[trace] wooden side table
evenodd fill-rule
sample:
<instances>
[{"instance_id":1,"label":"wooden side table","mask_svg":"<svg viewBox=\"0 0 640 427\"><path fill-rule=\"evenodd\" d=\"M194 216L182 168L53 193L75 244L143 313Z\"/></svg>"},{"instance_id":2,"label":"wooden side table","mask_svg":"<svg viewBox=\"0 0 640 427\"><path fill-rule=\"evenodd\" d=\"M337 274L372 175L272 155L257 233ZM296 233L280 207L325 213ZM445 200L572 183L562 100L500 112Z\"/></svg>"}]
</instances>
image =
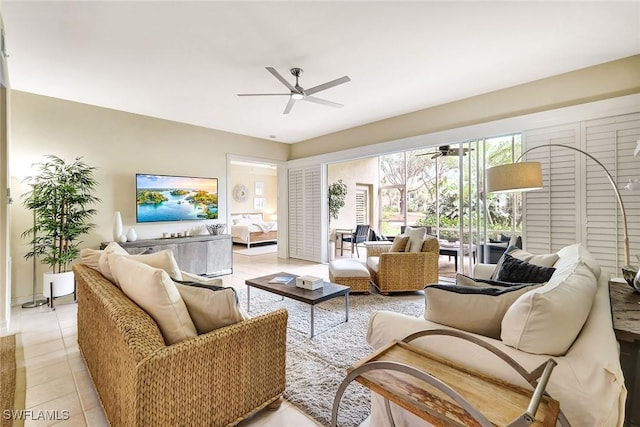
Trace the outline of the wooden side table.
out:
<instances>
[{"instance_id":1,"label":"wooden side table","mask_svg":"<svg viewBox=\"0 0 640 427\"><path fill-rule=\"evenodd\" d=\"M625 427L640 427L640 293L635 292L622 278L609 280L609 289L614 331L620 346L620 360L628 394L626 403L625 420Z\"/></svg>"},{"instance_id":2,"label":"wooden side table","mask_svg":"<svg viewBox=\"0 0 640 427\"><path fill-rule=\"evenodd\" d=\"M386 410L390 424L394 425L389 402L393 403L434 425L493 426L519 426L556 427L556 420L563 426L569 426L568 422L560 410L558 402L546 395L544 391L556 362L551 358L530 373L502 351L477 338L458 331L444 330L419 331L407 337L402 341L393 341L348 369L348 374L339 387L333 404L331 426L336 427L340 401L346 387L354 380L384 397ZM409 344L413 339L428 335L447 335L472 342L492 352L519 373L535 390L528 390L459 365Z\"/></svg>"}]
</instances>

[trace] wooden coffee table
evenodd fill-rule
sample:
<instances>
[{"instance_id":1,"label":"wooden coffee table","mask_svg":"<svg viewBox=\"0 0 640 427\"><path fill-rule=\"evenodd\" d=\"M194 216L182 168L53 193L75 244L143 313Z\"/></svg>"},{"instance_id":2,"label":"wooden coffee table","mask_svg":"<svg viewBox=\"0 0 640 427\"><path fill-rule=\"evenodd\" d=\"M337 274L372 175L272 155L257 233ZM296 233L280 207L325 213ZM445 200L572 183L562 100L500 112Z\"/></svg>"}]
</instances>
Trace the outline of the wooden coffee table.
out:
<instances>
[{"instance_id":1,"label":"wooden coffee table","mask_svg":"<svg viewBox=\"0 0 640 427\"><path fill-rule=\"evenodd\" d=\"M311 306L310 337L314 338L314 307L315 305L339 296L345 296L345 322L348 322L349 308L349 297L350 287L323 281L323 287L312 291L294 286L297 275L284 272L280 272L274 274L246 280L247 290L247 311L250 311L250 289L253 287L285 297L290 298L307 304ZM286 284L269 283L269 281L277 276L286 276L294 278Z\"/></svg>"}]
</instances>

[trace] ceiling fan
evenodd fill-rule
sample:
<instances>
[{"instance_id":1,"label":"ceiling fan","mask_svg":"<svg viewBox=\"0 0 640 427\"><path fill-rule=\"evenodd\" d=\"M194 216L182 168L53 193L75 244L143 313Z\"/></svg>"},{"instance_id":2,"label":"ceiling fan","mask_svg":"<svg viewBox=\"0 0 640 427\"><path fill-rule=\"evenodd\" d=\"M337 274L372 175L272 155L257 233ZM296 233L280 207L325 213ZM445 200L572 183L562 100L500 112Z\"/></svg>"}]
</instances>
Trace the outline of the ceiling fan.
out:
<instances>
[{"instance_id":1,"label":"ceiling fan","mask_svg":"<svg viewBox=\"0 0 640 427\"><path fill-rule=\"evenodd\" d=\"M295 85L290 84L285 78L272 67L265 67L268 71L289 89L290 93L274 93L252 94L238 94L238 96L290 96L289 100L284 110L283 114L288 114L297 100L304 100L328 106L340 108L344 105L312 96L310 96L316 93L330 88L350 81L349 77L345 76L308 89L305 89L299 85L298 79L304 71L300 68L291 68L290 73L296 78Z\"/></svg>"},{"instance_id":2,"label":"ceiling fan","mask_svg":"<svg viewBox=\"0 0 640 427\"><path fill-rule=\"evenodd\" d=\"M424 153L418 155L427 155L432 154L431 159L435 159L439 157L446 156L460 156L460 155L464 156L469 151L473 151L473 148L465 148L461 149L457 148L451 148L450 145L442 145L444 146L439 146L435 152Z\"/></svg>"}]
</instances>

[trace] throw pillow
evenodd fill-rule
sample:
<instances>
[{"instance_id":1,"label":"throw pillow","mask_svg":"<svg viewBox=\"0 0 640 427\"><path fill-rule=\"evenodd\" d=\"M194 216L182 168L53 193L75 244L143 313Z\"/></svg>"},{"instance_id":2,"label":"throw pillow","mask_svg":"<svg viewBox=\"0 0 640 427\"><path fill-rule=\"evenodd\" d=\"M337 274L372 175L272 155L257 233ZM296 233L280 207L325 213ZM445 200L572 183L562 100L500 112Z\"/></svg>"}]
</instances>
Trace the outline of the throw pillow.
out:
<instances>
[{"instance_id":1,"label":"throw pillow","mask_svg":"<svg viewBox=\"0 0 640 427\"><path fill-rule=\"evenodd\" d=\"M537 255L532 254L521 249L516 246L510 245L505 251L499 260L490 279L496 280L501 270L506 255L508 255L535 265L546 267L553 267L556 262L559 258L559 255L554 253Z\"/></svg>"},{"instance_id":2,"label":"throw pillow","mask_svg":"<svg viewBox=\"0 0 640 427\"><path fill-rule=\"evenodd\" d=\"M177 280L182 280L182 274L171 250L163 250L154 253L137 255L129 255L126 251L124 255L118 253L117 255L126 256L131 259L153 267L161 269L168 273L171 278ZM113 253L108 253L105 251L101 258L100 266L100 270L103 275L119 287L121 286L116 277L111 273L108 258L114 255Z\"/></svg>"},{"instance_id":3,"label":"throw pillow","mask_svg":"<svg viewBox=\"0 0 640 427\"><path fill-rule=\"evenodd\" d=\"M249 318L239 305L237 295L234 289L191 282L176 282L176 286L185 304L198 333L203 334L219 328L240 322Z\"/></svg>"},{"instance_id":4,"label":"throw pillow","mask_svg":"<svg viewBox=\"0 0 640 427\"><path fill-rule=\"evenodd\" d=\"M98 271L106 278L112 282L114 282L114 278L109 266L107 256L109 254L129 255L127 251L115 242L110 242L104 249L101 254L98 263Z\"/></svg>"},{"instance_id":5,"label":"throw pillow","mask_svg":"<svg viewBox=\"0 0 640 427\"><path fill-rule=\"evenodd\" d=\"M417 228L407 227L405 230L405 235L409 237L409 241L405 249L405 252L421 252L422 246L426 231L425 228Z\"/></svg>"},{"instance_id":6,"label":"throw pillow","mask_svg":"<svg viewBox=\"0 0 640 427\"><path fill-rule=\"evenodd\" d=\"M534 284L532 283L519 283L498 281L487 279L474 278L464 275L460 273L456 273L456 284L460 286L485 287L498 287L500 288Z\"/></svg>"},{"instance_id":7,"label":"throw pillow","mask_svg":"<svg viewBox=\"0 0 640 427\"><path fill-rule=\"evenodd\" d=\"M520 297L507 311L502 321L501 340L507 345L529 353L562 356L567 352L580 332L590 312L597 290L597 281L591 270L582 261L578 261L573 264L564 267L550 279L548 284Z\"/></svg>"},{"instance_id":8,"label":"throw pillow","mask_svg":"<svg viewBox=\"0 0 640 427\"><path fill-rule=\"evenodd\" d=\"M89 248L84 248L80 250L80 260L82 263L95 270L100 271L99 264L100 258L103 252L102 250L97 250Z\"/></svg>"},{"instance_id":9,"label":"throw pillow","mask_svg":"<svg viewBox=\"0 0 640 427\"><path fill-rule=\"evenodd\" d=\"M497 278L498 281L506 282L529 283L541 283L549 281L555 270L553 267L541 267L513 257L507 254L503 262Z\"/></svg>"},{"instance_id":10,"label":"throw pillow","mask_svg":"<svg viewBox=\"0 0 640 427\"><path fill-rule=\"evenodd\" d=\"M409 241L410 237L405 235L399 235L395 237L389 252L404 252Z\"/></svg>"},{"instance_id":11,"label":"throw pillow","mask_svg":"<svg viewBox=\"0 0 640 427\"><path fill-rule=\"evenodd\" d=\"M436 236L434 236L426 234L421 248L421 252L431 252L439 255L439 242Z\"/></svg>"},{"instance_id":12,"label":"throw pillow","mask_svg":"<svg viewBox=\"0 0 640 427\"><path fill-rule=\"evenodd\" d=\"M127 256L110 254L108 258L110 268L125 294L152 317L157 324L164 338L166 344L170 345L197 336L196 328L175 284L164 270L150 266L134 260Z\"/></svg>"},{"instance_id":13,"label":"throw pillow","mask_svg":"<svg viewBox=\"0 0 640 427\"><path fill-rule=\"evenodd\" d=\"M522 295L542 285L523 285L503 288L491 287L473 287L437 284L426 287L424 291L426 300L425 319L434 322L466 331L494 338L500 337L502 319L509 307Z\"/></svg>"}]
</instances>

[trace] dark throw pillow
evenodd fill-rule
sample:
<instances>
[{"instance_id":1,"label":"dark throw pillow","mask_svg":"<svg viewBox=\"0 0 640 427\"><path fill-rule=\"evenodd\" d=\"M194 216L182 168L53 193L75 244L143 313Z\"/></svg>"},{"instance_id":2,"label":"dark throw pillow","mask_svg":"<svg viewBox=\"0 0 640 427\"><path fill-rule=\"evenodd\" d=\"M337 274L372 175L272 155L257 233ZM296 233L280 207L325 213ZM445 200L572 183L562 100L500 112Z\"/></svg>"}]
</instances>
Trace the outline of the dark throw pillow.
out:
<instances>
[{"instance_id":1,"label":"dark throw pillow","mask_svg":"<svg viewBox=\"0 0 640 427\"><path fill-rule=\"evenodd\" d=\"M456 284L460 286L483 287L499 287L497 288L511 287L525 285L531 285L531 283L507 282L487 279L473 278L469 276L464 275L460 273L456 273Z\"/></svg>"},{"instance_id":2,"label":"dark throw pillow","mask_svg":"<svg viewBox=\"0 0 640 427\"><path fill-rule=\"evenodd\" d=\"M531 283L541 283L548 282L555 270L555 268L551 267L541 267L518 259L508 254L504 254L504 258L498 274L497 281L504 282Z\"/></svg>"}]
</instances>

